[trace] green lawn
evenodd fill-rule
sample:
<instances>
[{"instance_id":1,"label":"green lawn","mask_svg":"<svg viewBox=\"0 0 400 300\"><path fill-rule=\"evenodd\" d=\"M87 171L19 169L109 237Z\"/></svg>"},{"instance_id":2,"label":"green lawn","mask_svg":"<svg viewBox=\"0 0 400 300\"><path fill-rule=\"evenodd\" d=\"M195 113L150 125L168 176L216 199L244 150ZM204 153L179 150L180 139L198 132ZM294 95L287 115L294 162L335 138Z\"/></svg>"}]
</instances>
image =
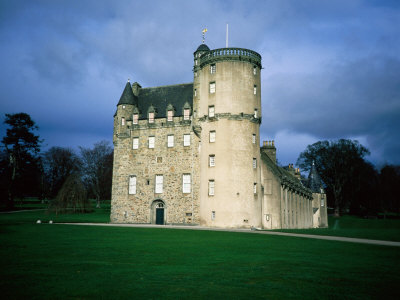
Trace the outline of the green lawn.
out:
<instances>
[{"instance_id":1,"label":"green lawn","mask_svg":"<svg viewBox=\"0 0 400 300\"><path fill-rule=\"evenodd\" d=\"M141 228L100 227L45 224L33 224L37 217L33 212L10 214L0 214L0 288L3 299L120 299L199 298L224 299L267 298L271 299L294 298L316 299L369 298L399 299L400 271L400 249L396 247L379 246L319 240L241 233ZM99 220L107 223L105 211L99 210L92 214L58 216L61 220L82 221ZM44 219L46 215L42 212L36 212Z\"/></svg>"},{"instance_id":2,"label":"green lawn","mask_svg":"<svg viewBox=\"0 0 400 300\"><path fill-rule=\"evenodd\" d=\"M365 219L353 216L348 216L346 215L339 218L329 217L329 228L305 229L276 230L276 231L306 234L351 237L371 239L395 241L400 241L400 219Z\"/></svg>"}]
</instances>

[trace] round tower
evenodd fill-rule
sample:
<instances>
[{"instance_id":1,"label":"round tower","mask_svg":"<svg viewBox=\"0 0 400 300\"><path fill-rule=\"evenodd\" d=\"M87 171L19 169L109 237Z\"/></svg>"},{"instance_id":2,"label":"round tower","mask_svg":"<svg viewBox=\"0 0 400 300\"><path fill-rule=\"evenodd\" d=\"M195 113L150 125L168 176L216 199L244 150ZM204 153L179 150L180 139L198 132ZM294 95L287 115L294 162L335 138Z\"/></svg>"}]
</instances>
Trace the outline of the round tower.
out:
<instances>
[{"instance_id":1,"label":"round tower","mask_svg":"<svg viewBox=\"0 0 400 300\"><path fill-rule=\"evenodd\" d=\"M194 54L194 107L196 111L196 120L201 129L200 167L201 171L201 192L200 203L201 224L206 226L225 227L259 227L261 223L261 203L262 195L261 186L259 128L261 121L261 83L260 79L261 63L261 56L257 53L248 49L236 48L224 48L211 50L205 45L201 45Z\"/></svg>"}]
</instances>

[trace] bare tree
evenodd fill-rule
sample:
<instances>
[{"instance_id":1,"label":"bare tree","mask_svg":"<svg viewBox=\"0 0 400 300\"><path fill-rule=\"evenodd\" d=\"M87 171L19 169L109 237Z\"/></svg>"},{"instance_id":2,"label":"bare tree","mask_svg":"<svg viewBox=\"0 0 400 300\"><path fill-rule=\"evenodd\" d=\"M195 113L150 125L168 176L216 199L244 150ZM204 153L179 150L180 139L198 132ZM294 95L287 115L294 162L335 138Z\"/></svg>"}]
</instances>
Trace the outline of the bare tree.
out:
<instances>
[{"instance_id":1,"label":"bare tree","mask_svg":"<svg viewBox=\"0 0 400 300\"><path fill-rule=\"evenodd\" d=\"M105 191L111 189L112 163L112 158L113 150L108 141L100 141L102 142L95 143L93 148L88 148L80 147L81 156L82 164L82 172L84 180L87 182L96 199L96 207L99 208L100 206L100 201L106 193Z\"/></svg>"}]
</instances>

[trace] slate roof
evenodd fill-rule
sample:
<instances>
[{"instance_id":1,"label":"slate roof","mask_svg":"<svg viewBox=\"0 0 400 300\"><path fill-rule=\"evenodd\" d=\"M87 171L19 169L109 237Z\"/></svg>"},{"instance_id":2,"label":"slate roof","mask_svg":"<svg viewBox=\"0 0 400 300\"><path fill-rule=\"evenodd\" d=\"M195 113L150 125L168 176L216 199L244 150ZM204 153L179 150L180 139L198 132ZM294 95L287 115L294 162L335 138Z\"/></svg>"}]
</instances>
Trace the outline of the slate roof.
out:
<instances>
[{"instance_id":1,"label":"slate roof","mask_svg":"<svg viewBox=\"0 0 400 300\"><path fill-rule=\"evenodd\" d=\"M298 178L288 171L281 167L280 167L270 159L268 155L261 150L261 159L267 166L272 173L280 179L281 183L281 184L285 184L291 186L291 188L308 195L310 198L311 196L311 191L307 188L303 186L303 185Z\"/></svg>"},{"instance_id":2,"label":"slate roof","mask_svg":"<svg viewBox=\"0 0 400 300\"><path fill-rule=\"evenodd\" d=\"M193 83L186 83L188 84L183 84L164 86L147 88L143 88L139 89L138 102L138 107L140 115L138 119L147 119L147 113L152 105L156 111L155 118L163 118L167 117L167 107L170 103L175 109L174 116L183 116L183 110L185 103L189 103L191 110L193 107Z\"/></svg>"},{"instance_id":3,"label":"slate roof","mask_svg":"<svg viewBox=\"0 0 400 300\"><path fill-rule=\"evenodd\" d=\"M202 51L210 51L210 48L205 44L201 44L197 49L195 52Z\"/></svg>"},{"instance_id":4,"label":"slate roof","mask_svg":"<svg viewBox=\"0 0 400 300\"><path fill-rule=\"evenodd\" d=\"M323 186L322 185L322 181L316 169L314 162L313 162L311 167L308 179L308 187L315 193L320 193Z\"/></svg>"},{"instance_id":5,"label":"slate roof","mask_svg":"<svg viewBox=\"0 0 400 300\"><path fill-rule=\"evenodd\" d=\"M130 84L129 81L126 84L126 85L123 92L117 105L125 104L132 105L137 105L138 101L137 97L135 96L134 95Z\"/></svg>"}]
</instances>

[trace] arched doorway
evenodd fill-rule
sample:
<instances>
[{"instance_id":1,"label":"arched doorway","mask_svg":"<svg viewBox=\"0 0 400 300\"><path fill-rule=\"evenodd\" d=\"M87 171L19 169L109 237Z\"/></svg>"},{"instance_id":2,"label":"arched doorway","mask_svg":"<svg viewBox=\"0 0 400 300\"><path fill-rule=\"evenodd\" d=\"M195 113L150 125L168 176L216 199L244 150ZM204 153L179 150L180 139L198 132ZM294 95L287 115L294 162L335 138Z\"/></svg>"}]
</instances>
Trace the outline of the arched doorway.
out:
<instances>
[{"instance_id":1,"label":"arched doorway","mask_svg":"<svg viewBox=\"0 0 400 300\"><path fill-rule=\"evenodd\" d=\"M152 204L152 210L151 208L152 214L152 223L155 224L160 225L164 225L165 223L165 205L163 201L161 200L154 200Z\"/></svg>"}]
</instances>

